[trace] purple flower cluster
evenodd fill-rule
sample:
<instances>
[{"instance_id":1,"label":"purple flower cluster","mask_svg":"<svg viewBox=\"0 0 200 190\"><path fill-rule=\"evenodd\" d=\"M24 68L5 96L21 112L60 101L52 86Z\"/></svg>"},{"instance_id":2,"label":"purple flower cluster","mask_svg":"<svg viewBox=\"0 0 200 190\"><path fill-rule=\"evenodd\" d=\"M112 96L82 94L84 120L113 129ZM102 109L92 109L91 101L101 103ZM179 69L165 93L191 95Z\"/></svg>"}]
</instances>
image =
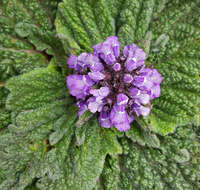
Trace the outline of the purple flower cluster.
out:
<instances>
[{"instance_id":1,"label":"purple flower cluster","mask_svg":"<svg viewBox=\"0 0 200 190\"><path fill-rule=\"evenodd\" d=\"M130 129L130 123L134 120L133 113L137 116L147 116L150 112L151 109L150 100L160 96L160 85L162 78L156 69L145 68L145 58L146 56L144 51L134 44L131 44L124 47L122 53L120 53L120 43L116 36L110 36L104 41L94 46L93 47L93 53L83 53L78 56L71 54L67 62L70 68L74 68L74 74L67 76L66 80L69 91L71 95L75 96L78 101L79 110L78 115L79 116L88 110L94 113L98 112L99 122L102 127L109 128L113 126L117 128L120 131L126 131Z\"/></svg>"}]
</instances>

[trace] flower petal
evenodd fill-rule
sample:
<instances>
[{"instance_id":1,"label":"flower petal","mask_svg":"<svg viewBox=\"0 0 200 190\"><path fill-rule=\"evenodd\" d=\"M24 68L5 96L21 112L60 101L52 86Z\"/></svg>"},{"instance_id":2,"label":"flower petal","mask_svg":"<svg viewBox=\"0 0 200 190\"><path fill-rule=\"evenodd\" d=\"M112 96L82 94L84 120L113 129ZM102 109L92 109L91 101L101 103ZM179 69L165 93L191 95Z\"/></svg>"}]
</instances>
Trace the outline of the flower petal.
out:
<instances>
[{"instance_id":1,"label":"flower petal","mask_svg":"<svg viewBox=\"0 0 200 190\"><path fill-rule=\"evenodd\" d=\"M73 69L77 70L77 66L76 68L78 58L76 57L78 56L76 56L72 54L71 54L68 59L67 62L67 63L69 66L69 68L73 68Z\"/></svg>"},{"instance_id":2,"label":"flower petal","mask_svg":"<svg viewBox=\"0 0 200 190\"><path fill-rule=\"evenodd\" d=\"M113 107L113 109L111 111L110 115L110 119L115 128L116 128L120 131L122 131L120 132L126 131L130 129L129 118L129 117L125 110L123 110L123 111L118 108L118 105L115 104Z\"/></svg>"},{"instance_id":3,"label":"flower petal","mask_svg":"<svg viewBox=\"0 0 200 190\"><path fill-rule=\"evenodd\" d=\"M78 99L84 99L88 94L89 96L89 90L90 88L94 83L89 77L85 75L80 75L74 74L66 77L67 86L71 95L75 96Z\"/></svg>"},{"instance_id":4,"label":"flower petal","mask_svg":"<svg viewBox=\"0 0 200 190\"><path fill-rule=\"evenodd\" d=\"M89 67L92 72L96 72L101 71L104 69L103 65L100 61L98 57L90 53L88 54L87 55L87 56L85 60L85 64Z\"/></svg>"},{"instance_id":5,"label":"flower petal","mask_svg":"<svg viewBox=\"0 0 200 190\"><path fill-rule=\"evenodd\" d=\"M117 95L117 105L119 106L123 106L124 108L127 104L129 99L128 96L124 95L126 94L121 93Z\"/></svg>"},{"instance_id":6,"label":"flower petal","mask_svg":"<svg viewBox=\"0 0 200 190\"><path fill-rule=\"evenodd\" d=\"M97 82L104 79L105 77L106 76L102 73L98 71L96 72L89 72L88 75L93 81Z\"/></svg>"},{"instance_id":7,"label":"flower petal","mask_svg":"<svg viewBox=\"0 0 200 190\"><path fill-rule=\"evenodd\" d=\"M112 126L112 124L110 120L110 112L105 108L107 107L104 107L100 114L99 118L99 122L101 126L101 127L106 128L111 128Z\"/></svg>"},{"instance_id":8,"label":"flower petal","mask_svg":"<svg viewBox=\"0 0 200 190\"><path fill-rule=\"evenodd\" d=\"M144 51L134 44L130 44L130 45L124 47L123 53L127 58L125 65L127 70L131 72L132 71L139 67L140 66L144 65L144 61L146 57L146 55Z\"/></svg>"},{"instance_id":9,"label":"flower petal","mask_svg":"<svg viewBox=\"0 0 200 190\"><path fill-rule=\"evenodd\" d=\"M124 79L123 79L125 83L131 83L133 80L133 76L130 74L125 74L124 77Z\"/></svg>"},{"instance_id":10,"label":"flower petal","mask_svg":"<svg viewBox=\"0 0 200 190\"><path fill-rule=\"evenodd\" d=\"M78 101L76 105L79 107L78 116L79 117L86 111L88 110L87 104L86 103L82 101Z\"/></svg>"},{"instance_id":11,"label":"flower petal","mask_svg":"<svg viewBox=\"0 0 200 190\"><path fill-rule=\"evenodd\" d=\"M101 111L105 103L105 101L101 99L99 99L95 97L90 97L87 101L88 105L88 109L93 113L94 113L98 111L98 112L102 112Z\"/></svg>"},{"instance_id":12,"label":"flower petal","mask_svg":"<svg viewBox=\"0 0 200 190\"><path fill-rule=\"evenodd\" d=\"M151 107L150 109L149 105L148 107L141 105L137 103L134 103L133 106L133 108L137 116L141 116L139 115L146 116L150 114Z\"/></svg>"}]
</instances>

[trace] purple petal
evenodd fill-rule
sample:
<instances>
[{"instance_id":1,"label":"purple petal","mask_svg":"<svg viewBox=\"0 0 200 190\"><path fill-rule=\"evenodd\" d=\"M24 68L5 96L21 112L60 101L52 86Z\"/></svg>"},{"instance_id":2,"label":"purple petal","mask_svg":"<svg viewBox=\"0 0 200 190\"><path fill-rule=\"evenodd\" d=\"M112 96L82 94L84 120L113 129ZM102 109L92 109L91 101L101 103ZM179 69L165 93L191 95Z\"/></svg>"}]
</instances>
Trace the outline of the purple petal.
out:
<instances>
[{"instance_id":1,"label":"purple petal","mask_svg":"<svg viewBox=\"0 0 200 190\"><path fill-rule=\"evenodd\" d=\"M162 81L162 77L160 73L155 69L152 70L152 76L151 74L150 79L155 83L153 84L158 84L159 85Z\"/></svg>"},{"instance_id":2,"label":"purple petal","mask_svg":"<svg viewBox=\"0 0 200 190\"><path fill-rule=\"evenodd\" d=\"M102 44L99 49L98 48L96 53L102 58L100 59L102 59L108 64L112 64L113 61L113 64L115 60L114 53L113 53L111 45L106 43L102 43Z\"/></svg>"},{"instance_id":3,"label":"purple petal","mask_svg":"<svg viewBox=\"0 0 200 190\"><path fill-rule=\"evenodd\" d=\"M128 119L129 123L132 123L135 119L132 115L128 115Z\"/></svg>"},{"instance_id":4,"label":"purple petal","mask_svg":"<svg viewBox=\"0 0 200 190\"><path fill-rule=\"evenodd\" d=\"M136 59L134 58L128 58L126 62L125 61L125 65L126 69L130 72L136 69L137 68Z\"/></svg>"},{"instance_id":5,"label":"purple petal","mask_svg":"<svg viewBox=\"0 0 200 190\"><path fill-rule=\"evenodd\" d=\"M151 89L151 99L153 99L159 97L160 97L160 85L154 85Z\"/></svg>"},{"instance_id":6,"label":"purple petal","mask_svg":"<svg viewBox=\"0 0 200 190\"><path fill-rule=\"evenodd\" d=\"M115 36L111 36L107 38L106 41L108 43L111 45L113 52L116 58L120 55L120 42L119 42L117 37Z\"/></svg>"},{"instance_id":7,"label":"purple petal","mask_svg":"<svg viewBox=\"0 0 200 190\"><path fill-rule=\"evenodd\" d=\"M99 122L101 126L101 127L106 128L111 128L112 126L112 124L110 120L110 114L108 110L104 107L100 114L99 118Z\"/></svg>"},{"instance_id":8,"label":"purple petal","mask_svg":"<svg viewBox=\"0 0 200 190\"><path fill-rule=\"evenodd\" d=\"M106 76L102 73L98 71L96 72L89 72L88 75L93 81L97 82L104 79L105 77Z\"/></svg>"},{"instance_id":9,"label":"purple petal","mask_svg":"<svg viewBox=\"0 0 200 190\"><path fill-rule=\"evenodd\" d=\"M129 117L125 110L123 111L118 111L118 106L116 104L112 107L114 108L112 109L110 114L110 118L112 125L120 131L123 132L121 131L126 131L130 129L129 118Z\"/></svg>"},{"instance_id":10,"label":"purple petal","mask_svg":"<svg viewBox=\"0 0 200 190\"><path fill-rule=\"evenodd\" d=\"M110 91L108 87L102 87L99 89L92 89L90 90L90 94L91 94L96 97L100 97L101 99L107 96L108 96L108 95Z\"/></svg>"},{"instance_id":11,"label":"purple petal","mask_svg":"<svg viewBox=\"0 0 200 190\"><path fill-rule=\"evenodd\" d=\"M98 99L95 97L90 97L87 101L88 105L88 109L93 113L98 112L96 111L101 112L102 109L105 103L104 100L100 99Z\"/></svg>"},{"instance_id":12,"label":"purple petal","mask_svg":"<svg viewBox=\"0 0 200 190\"><path fill-rule=\"evenodd\" d=\"M135 76L134 79L133 83L135 86L140 85L142 85L144 83L145 79L145 77L141 76Z\"/></svg>"},{"instance_id":13,"label":"purple petal","mask_svg":"<svg viewBox=\"0 0 200 190\"><path fill-rule=\"evenodd\" d=\"M122 94L118 94L117 97L117 105L120 106L126 106L128 102L129 99L125 94L121 93Z\"/></svg>"},{"instance_id":14,"label":"purple petal","mask_svg":"<svg viewBox=\"0 0 200 190\"><path fill-rule=\"evenodd\" d=\"M84 99L88 94L89 96L89 90L90 88L94 83L89 77L85 75L81 75L73 74L74 75L70 75L66 77L67 86L71 95L75 96L78 99Z\"/></svg>"},{"instance_id":15,"label":"purple petal","mask_svg":"<svg viewBox=\"0 0 200 190\"><path fill-rule=\"evenodd\" d=\"M88 110L87 104L82 101L78 101L76 105L79 107L78 116L79 117L86 111Z\"/></svg>"},{"instance_id":16,"label":"purple petal","mask_svg":"<svg viewBox=\"0 0 200 190\"><path fill-rule=\"evenodd\" d=\"M146 59L146 55L144 51L142 49L138 48L135 50L134 58L135 57L138 63L140 61L141 62L145 60Z\"/></svg>"},{"instance_id":17,"label":"purple petal","mask_svg":"<svg viewBox=\"0 0 200 190\"><path fill-rule=\"evenodd\" d=\"M87 67L86 60L88 56L88 53L81 53L78 57L78 64L82 69L83 67L83 69Z\"/></svg>"},{"instance_id":18,"label":"purple petal","mask_svg":"<svg viewBox=\"0 0 200 190\"><path fill-rule=\"evenodd\" d=\"M111 67L116 71L120 71L121 69L121 64L120 63L116 63Z\"/></svg>"},{"instance_id":19,"label":"purple petal","mask_svg":"<svg viewBox=\"0 0 200 190\"><path fill-rule=\"evenodd\" d=\"M106 57L105 60L108 65L112 65L115 61L116 60L114 54L111 52L109 53L104 57Z\"/></svg>"},{"instance_id":20,"label":"purple petal","mask_svg":"<svg viewBox=\"0 0 200 190\"><path fill-rule=\"evenodd\" d=\"M124 77L124 79L123 79L125 83L131 83L133 80L133 78L131 74L125 74Z\"/></svg>"},{"instance_id":21,"label":"purple petal","mask_svg":"<svg viewBox=\"0 0 200 190\"><path fill-rule=\"evenodd\" d=\"M124 47L123 53L127 58L125 65L127 70L131 72L132 71L140 66L144 65L144 61L146 57L146 55L144 51L134 44L130 44L130 45Z\"/></svg>"},{"instance_id":22,"label":"purple petal","mask_svg":"<svg viewBox=\"0 0 200 190\"><path fill-rule=\"evenodd\" d=\"M104 69L103 65L100 61L98 57L94 55L89 53L86 58L85 60L85 64L89 67L92 72L102 71Z\"/></svg>"},{"instance_id":23,"label":"purple petal","mask_svg":"<svg viewBox=\"0 0 200 190\"><path fill-rule=\"evenodd\" d=\"M133 81L133 85L134 85L138 87L142 90L150 90L152 88L153 84L153 83L148 77L142 76L135 76Z\"/></svg>"},{"instance_id":24,"label":"purple petal","mask_svg":"<svg viewBox=\"0 0 200 190\"><path fill-rule=\"evenodd\" d=\"M150 103L150 97L149 93L148 95L146 91L142 92L142 91L133 87L134 88L130 88L129 93L130 91L130 97L135 99L139 104L146 104Z\"/></svg>"},{"instance_id":25,"label":"purple petal","mask_svg":"<svg viewBox=\"0 0 200 190\"><path fill-rule=\"evenodd\" d=\"M92 49L93 47L93 52L97 54L94 55L98 55L98 53L100 50L103 43L102 41L101 43L99 43L93 46Z\"/></svg>"},{"instance_id":26,"label":"purple petal","mask_svg":"<svg viewBox=\"0 0 200 190\"><path fill-rule=\"evenodd\" d=\"M108 87L101 87L99 91L100 96L104 97L108 96L108 95L110 91Z\"/></svg>"},{"instance_id":27,"label":"purple petal","mask_svg":"<svg viewBox=\"0 0 200 190\"><path fill-rule=\"evenodd\" d=\"M94 46L93 45L94 55L100 56L99 57L102 59L109 65L115 64L113 63L116 61L116 57L118 57L120 53L120 44L117 37L115 36L111 36L109 37L103 42Z\"/></svg>"},{"instance_id":28,"label":"purple petal","mask_svg":"<svg viewBox=\"0 0 200 190\"><path fill-rule=\"evenodd\" d=\"M67 63L69 66L69 68L72 68L76 70L77 60L78 59L75 55L71 54L68 59L67 62Z\"/></svg>"},{"instance_id":29,"label":"purple petal","mask_svg":"<svg viewBox=\"0 0 200 190\"><path fill-rule=\"evenodd\" d=\"M152 74L152 69L143 67L140 71L140 76L151 76Z\"/></svg>"},{"instance_id":30,"label":"purple petal","mask_svg":"<svg viewBox=\"0 0 200 190\"><path fill-rule=\"evenodd\" d=\"M83 75L83 81L84 81L86 85L92 87L90 86L94 85L94 83L88 75Z\"/></svg>"},{"instance_id":31,"label":"purple petal","mask_svg":"<svg viewBox=\"0 0 200 190\"><path fill-rule=\"evenodd\" d=\"M140 103L146 105L144 104L149 104L150 102L150 96L147 94L140 94L140 95L137 99Z\"/></svg>"},{"instance_id":32,"label":"purple petal","mask_svg":"<svg viewBox=\"0 0 200 190\"><path fill-rule=\"evenodd\" d=\"M139 115L145 116L149 115L151 108L149 107L144 106L139 104L135 104L134 103L133 108L137 116L141 116Z\"/></svg>"},{"instance_id":33,"label":"purple petal","mask_svg":"<svg viewBox=\"0 0 200 190\"><path fill-rule=\"evenodd\" d=\"M132 87L129 89L130 95L133 99L134 98L138 96L138 94L140 94L139 90L140 92L140 90L136 88Z\"/></svg>"},{"instance_id":34,"label":"purple petal","mask_svg":"<svg viewBox=\"0 0 200 190\"><path fill-rule=\"evenodd\" d=\"M130 56L128 57L132 57L134 55L135 51L138 47L134 44L130 44L130 45L125 46L123 50L123 55L127 57Z\"/></svg>"}]
</instances>

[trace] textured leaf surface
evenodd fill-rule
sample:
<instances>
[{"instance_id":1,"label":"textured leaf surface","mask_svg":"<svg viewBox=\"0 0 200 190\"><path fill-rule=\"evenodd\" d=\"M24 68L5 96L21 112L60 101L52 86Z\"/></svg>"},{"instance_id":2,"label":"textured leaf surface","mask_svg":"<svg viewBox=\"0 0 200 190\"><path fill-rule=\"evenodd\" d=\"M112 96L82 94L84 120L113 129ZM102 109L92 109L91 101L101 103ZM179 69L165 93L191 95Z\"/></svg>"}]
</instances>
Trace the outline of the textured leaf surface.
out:
<instances>
[{"instance_id":1,"label":"textured leaf surface","mask_svg":"<svg viewBox=\"0 0 200 190\"><path fill-rule=\"evenodd\" d=\"M6 0L2 0L0 3L0 80L3 80L7 78L7 76L23 73L25 71L29 71L37 67L45 66L47 63L49 58L48 55L54 55L58 63L62 64L63 58L63 50L60 41L56 37L54 26L55 12L57 7L58 1L56 0L50 1L46 1L35 0L31 1L25 0L14 0L10 1Z\"/></svg>"},{"instance_id":2,"label":"textured leaf surface","mask_svg":"<svg viewBox=\"0 0 200 190\"><path fill-rule=\"evenodd\" d=\"M199 179L200 181L200 169L199 165L200 161L200 157L199 128L194 126L190 127L186 126L177 128L176 133L165 137L160 137L160 149L139 145L138 143L134 143L127 139L123 138L121 142L122 142L123 146L123 155L118 158L109 157L104 167L102 175L102 182L104 186L107 190L115 189L122 190L120 189L141 190L147 189L166 190L192 190L198 190L200 187Z\"/></svg>"},{"instance_id":3,"label":"textured leaf surface","mask_svg":"<svg viewBox=\"0 0 200 190\"><path fill-rule=\"evenodd\" d=\"M10 123L10 112L5 108L5 104L8 93L8 90L3 87L0 87L0 130L4 128L5 127L7 127Z\"/></svg>"},{"instance_id":4,"label":"textured leaf surface","mask_svg":"<svg viewBox=\"0 0 200 190\"><path fill-rule=\"evenodd\" d=\"M57 179L50 176L45 176L38 181L37 186L38 188L43 190L48 189L70 189L74 190L79 189L85 190L92 189L95 185L102 171L106 154L108 153L111 155L119 153L122 151L120 146L118 143L114 134L108 130L101 129L96 119L91 119L88 124L87 129L85 135L85 141L82 146L76 147L76 143L75 138L72 142L67 152L62 152L58 149L57 155L54 156L59 160L62 160L60 166L60 175Z\"/></svg>"},{"instance_id":5,"label":"textured leaf surface","mask_svg":"<svg viewBox=\"0 0 200 190\"><path fill-rule=\"evenodd\" d=\"M126 136L132 140L133 142L137 143L142 146L146 146L145 145L149 147L159 148L160 146L160 141L157 135L149 131L142 128L138 125L137 126L136 124L132 126L130 130L126 132Z\"/></svg>"},{"instance_id":6,"label":"textured leaf surface","mask_svg":"<svg viewBox=\"0 0 200 190\"><path fill-rule=\"evenodd\" d=\"M62 49L61 43L59 41L55 36L54 21L58 2L57 0L49 1L42 1L36 0L32 1L22 0L14 0L10 1L6 0L2 0L0 3L0 128L7 127L10 122L10 113L5 107L5 100L7 96L8 92L4 87L6 80L13 76L28 72L32 70L37 68L46 67L51 56L49 55L54 55L56 59L61 61ZM60 51L60 56L56 56L56 51Z\"/></svg>"},{"instance_id":7,"label":"textured leaf surface","mask_svg":"<svg viewBox=\"0 0 200 190\"><path fill-rule=\"evenodd\" d=\"M45 69L40 69L12 78L7 82L6 86L11 92L7 100L7 108L12 111L12 124L8 126L9 133L3 134L0 140L0 167L5 171L5 175L11 178L3 182L0 187L4 189L23 189L32 183L37 178L41 178L37 183L37 187L42 190L47 189L90 189L95 186L97 179L101 173L106 155L108 154L112 155L123 152L122 151L114 133L109 130L105 130L100 127L96 119L91 119L86 127L85 137L86 141L83 145L77 148L75 141L74 134L77 114L77 109L73 104L71 98L69 98L65 89L65 81L60 73L51 65Z\"/></svg>"},{"instance_id":8,"label":"textured leaf surface","mask_svg":"<svg viewBox=\"0 0 200 190\"><path fill-rule=\"evenodd\" d=\"M200 159L199 128L194 125L184 125L192 123L200 124L200 95L200 80L199 76L200 66L200 34L199 29L200 5L198 0L108 0L78 0L74 1L64 0L59 5L56 21L56 32L54 26L55 12L58 1L35 0L31 1L25 0L1 0L0 5L0 109L0 179L0 189L5 190L41 189L56 190L99 190L103 189L136 190L200 190L200 183ZM77 109L74 105L73 99L67 93L63 75L66 71L65 63L67 54L71 53L90 52L93 45L101 41L110 35L117 35L123 46L134 42L146 51L148 57L147 64L159 70L163 77L161 97L153 101L151 115L144 119L139 117L130 130L125 134L117 132L113 129L102 129L94 117L88 117L77 120ZM22 74L27 73L11 79L6 83L7 91L4 87L5 81L12 76ZM5 110L5 103L8 90L11 92L7 100L7 110ZM175 133L168 136L160 136L154 132L164 135L172 132L176 129ZM47 68L39 68L46 67L50 59L53 60ZM61 69L55 65L63 67Z\"/></svg>"},{"instance_id":9,"label":"textured leaf surface","mask_svg":"<svg viewBox=\"0 0 200 190\"><path fill-rule=\"evenodd\" d=\"M173 131L175 126L183 125L191 122L199 124L200 120L200 112L199 107L200 103L199 88L200 80L199 76L200 66L199 54L200 44L200 38L199 23L195 18L199 18L200 14L200 6L199 1L169 1L166 6L156 19L154 19L150 26L150 29L153 33L154 37L152 44L152 48L149 55L149 61L151 61L163 76L161 97L153 102L154 108L150 117L147 119L153 130L162 134ZM161 50L157 52L155 48L157 46Z\"/></svg>"},{"instance_id":10,"label":"textured leaf surface","mask_svg":"<svg viewBox=\"0 0 200 190\"><path fill-rule=\"evenodd\" d=\"M63 42L67 53L71 52L77 54L84 51L91 51L91 46L103 40L110 35L116 35L118 36L122 46L132 43L135 43L145 50L148 56L147 64L151 64L162 74L163 80L161 87L161 97L156 99L152 103L152 113L146 118L145 125L153 131L160 134L165 135L174 131L175 127L191 123L200 124L200 95L200 80L199 76L200 64L199 58L200 42L199 20L200 14L200 5L198 0L185 1L179 0L172 1L160 0L142 0L106 1L102 0L94 1L90 0L82 1L83 0L73 1L65 0L59 4L58 14L56 20L56 27L58 34Z\"/></svg>"},{"instance_id":11,"label":"textured leaf surface","mask_svg":"<svg viewBox=\"0 0 200 190\"><path fill-rule=\"evenodd\" d=\"M14 124L8 126L9 133L3 134L0 139L1 153L1 162L0 166L10 178L10 179L3 182L0 187L6 189L17 188L22 189L29 185L35 177L41 161L45 157L45 153L49 151L52 147L49 143L48 137L52 133L63 129L63 124L67 128L64 135L68 135L68 145L70 142L70 138L73 133L72 129L72 125L77 115L73 113L73 117L69 118L69 110L71 114L75 109L70 106L70 101L66 101L65 82L59 73L53 68L51 67L47 69L38 69L29 73L22 75L18 77L14 77L7 82L7 87L11 92L9 95L7 102L7 108L12 111L12 123Z\"/></svg>"}]
</instances>

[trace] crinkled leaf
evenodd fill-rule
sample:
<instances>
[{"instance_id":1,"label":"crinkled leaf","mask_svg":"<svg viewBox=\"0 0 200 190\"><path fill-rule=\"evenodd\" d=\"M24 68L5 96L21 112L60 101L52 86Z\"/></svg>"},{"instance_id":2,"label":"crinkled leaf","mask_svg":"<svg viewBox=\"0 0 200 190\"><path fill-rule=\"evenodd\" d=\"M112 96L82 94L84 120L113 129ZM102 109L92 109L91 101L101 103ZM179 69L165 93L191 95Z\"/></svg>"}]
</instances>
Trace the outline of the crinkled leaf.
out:
<instances>
[{"instance_id":1,"label":"crinkled leaf","mask_svg":"<svg viewBox=\"0 0 200 190\"><path fill-rule=\"evenodd\" d=\"M25 0L14 0L10 1L6 0L2 0L0 3L0 128L7 127L10 122L10 113L5 107L5 100L7 96L8 92L4 87L6 80L13 76L21 74L39 68L47 66L48 60L52 57L49 55L54 55L57 61L59 56L60 63L63 51L59 41L55 36L54 21L57 8L58 0L46 1L39 1L35 0L31 1ZM60 52L60 55L58 56L56 55L56 51Z\"/></svg>"},{"instance_id":2,"label":"crinkled leaf","mask_svg":"<svg viewBox=\"0 0 200 190\"><path fill-rule=\"evenodd\" d=\"M123 144L123 155L118 157L111 157L107 158L103 171L101 178L101 182L106 189L110 190L114 189L119 190L125 189L138 190L151 189L170 190L174 189L179 190L198 190L200 187L200 156L199 127L191 126L185 126L177 128L177 129L175 134L163 137L160 137L160 148L154 148L146 146L142 146L137 143L134 143L130 140L126 138L121 139L121 143Z\"/></svg>"},{"instance_id":3,"label":"crinkled leaf","mask_svg":"<svg viewBox=\"0 0 200 190\"><path fill-rule=\"evenodd\" d=\"M5 104L8 93L8 91L9 90L5 89L6 88L2 86L2 88L0 85L0 130L5 127L7 127L10 123L10 112L5 108ZM1 130L0 132L1 134Z\"/></svg>"},{"instance_id":4,"label":"crinkled leaf","mask_svg":"<svg viewBox=\"0 0 200 190\"><path fill-rule=\"evenodd\" d=\"M57 37L55 31L54 26L55 12L57 8L58 0L46 1L41 1L35 0L31 1L27 0L2 0L0 3L0 81L6 79L10 76L23 73L25 71L29 71L35 68L40 67L44 67L48 63L48 59L53 55L55 57L57 64L65 64L65 57L61 43Z\"/></svg>"},{"instance_id":5,"label":"crinkled leaf","mask_svg":"<svg viewBox=\"0 0 200 190\"><path fill-rule=\"evenodd\" d=\"M49 142L49 135L55 132L62 131L63 136L67 137L68 143L70 145L70 140L73 133L73 123L75 123L76 113L71 115L69 113L76 112L76 108L74 108L68 96L67 98L65 87L65 81L60 73L50 66L48 69L38 69L20 76L11 78L7 83L6 86L11 92L7 100L7 108L12 111L12 124L8 128L10 132L2 135L0 141L1 158L0 166L5 172L6 176L9 176L12 180L7 180L2 184L3 189L19 188L23 189L33 181L40 167L41 160L45 157L45 153L49 151L52 147L49 143L54 144L60 140L58 139L52 140ZM67 150L67 143L66 148Z\"/></svg>"},{"instance_id":6,"label":"crinkled leaf","mask_svg":"<svg viewBox=\"0 0 200 190\"><path fill-rule=\"evenodd\" d=\"M0 187L7 189L22 189L31 184L36 178L40 179L37 183L37 187L42 190L47 189L62 189L65 183L66 188L75 189L90 189L94 187L97 179L100 175L103 168L104 161L107 154L114 155L122 152L121 148L117 140L115 133L107 129L102 129L99 125L97 120L93 118L88 121L86 125L81 127L85 127L85 142L77 149L74 131L76 127L77 109L73 104L72 100L66 92L65 81L60 73L52 66L44 69L38 69L28 73L12 78L7 82L6 86L10 91L7 101L7 108L12 111L12 124L8 126L9 133L3 134L0 140L0 167L5 171L5 175L11 178L3 182Z\"/></svg>"},{"instance_id":7,"label":"crinkled leaf","mask_svg":"<svg viewBox=\"0 0 200 190\"><path fill-rule=\"evenodd\" d=\"M161 97L153 102L152 114L146 119L153 131L163 134L166 134L173 131L175 127L189 123L195 123L198 125L200 122L200 98L199 94L200 90L199 86L200 80L199 76L200 62L199 60L200 40L199 22L195 19L200 17L200 12L199 1L185 1L181 3L181 1L170 1L158 16L158 17L151 22L150 29L154 36L151 51L149 55L149 61L151 61L162 75L163 79L161 86Z\"/></svg>"},{"instance_id":8,"label":"crinkled leaf","mask_svg":"<svg viewBox=\"0 0 200 190\"><path fill-rule=\"evenodd\" d=\"M102 171L104 163L105 157L107 154L114 155L122 151L120 146L116 139L116 137L110 130L100 128L97 120L93 118L88 123L85 134L85 143L78 147L76 145L76 139L74 138L68 151L63 153L57 148L57 154L54 156L56 160L60 160L62 163L54 163L53 168L57 166L61 167L57 170L60 171L58 178L54 178L54 177L50 175L46 176L44 175L37 183L37 187L42 190L49 189L59 189L57 190L64 189L68 189L75 190L79 189L84 190L92 189L95 185ZM52 168L52 163L50 167Z\"/></svg>"},{"instance_id":9,"label":"crinkled leaf","mask_svg":"<svg viewBox=\"0 0 200 190\"><path fill-rule=\"evenodd\" d=\"M65 0L59 4L58 12L56 20L56 27L58 35L62 40L67 53L73 52L77 54L82 51L91 51L92 45L100 42L108 36L116 34L115 33L114 19L111 17L111 13L107 4L106 0L97 0L99 1L91 0L79 0L75 1Z\"/></svg>"},{"instance_id":10,"label":"crinkled leaf","mask_svg":"<svg viewBox=\"0 0 200 190\"><path fill-rule=\"evenodd\" d=\"M143 129L138 125L137 126L136 124L132 126L130 130L126 132L126 136L132 140L134 142L139 144L143 146L145 146L145 145L149 147L159 148L160 146L160 141L157 135L147 130Z\"/></svg>"},{"instance_id":11,"label":"crinkled leaf","mask_svg":"<svg viewBox=\"0 0 200 190\"><path fill-rule=\"evenodd\" d=\"M111 190L115 189L115 190L119 189L119 181L120 169L119 160L119 156L107 156L106 161L104 165L103 171L101 176L102 186L103 186L107 189L105 190Z\"/></svg>"}]
</instances>

